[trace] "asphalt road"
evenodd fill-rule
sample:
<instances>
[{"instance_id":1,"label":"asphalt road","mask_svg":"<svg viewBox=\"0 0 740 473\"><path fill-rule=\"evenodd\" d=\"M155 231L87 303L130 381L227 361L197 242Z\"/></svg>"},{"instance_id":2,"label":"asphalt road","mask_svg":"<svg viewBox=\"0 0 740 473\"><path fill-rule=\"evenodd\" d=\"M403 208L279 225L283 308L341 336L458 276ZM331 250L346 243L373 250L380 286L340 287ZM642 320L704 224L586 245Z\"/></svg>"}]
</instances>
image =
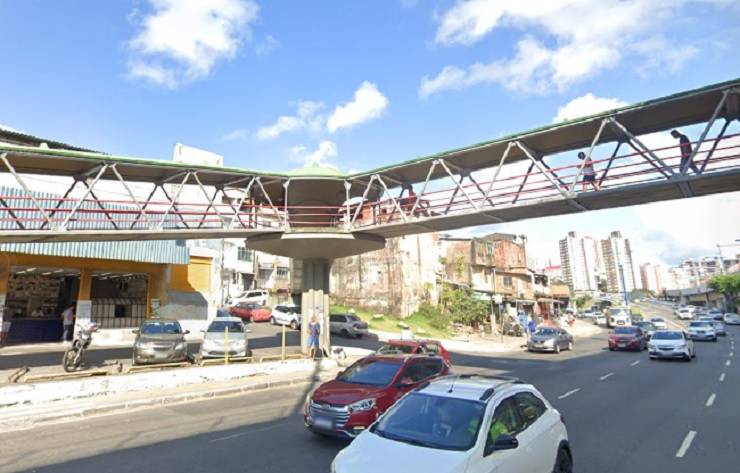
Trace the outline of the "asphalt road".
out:
<instances>
[{"instance_id":1,"label":"asphalt road","mask_svg":"<svg viewBox=\"0 0 740 473\"><path fill-rule=\"evenodd\" d=\"M480 371L512 374L536 385L564 415L574 452L577 472L619 473L656 471L687 472L736 472L740 461L738 431L740 416L736 398L740 388L740 369L734 355L734 343L740 339L740 327L729 327L729 335L716 342L697 343L697 358L692 362L648 360L647 353L606 351L606 333L578 342L573 353L563 352L559 355L518 353L503 357L452 354L457 372ZM100 417L78 422L55 425L0 435L0 471L79 472L125 472L160 471L197 472L327 472L333 456L347 443L315 436L304 430L300 413L307 389L292 388ZM646 306L649 315L668 315L658 307Z\"/></svg>"}]
</instances>

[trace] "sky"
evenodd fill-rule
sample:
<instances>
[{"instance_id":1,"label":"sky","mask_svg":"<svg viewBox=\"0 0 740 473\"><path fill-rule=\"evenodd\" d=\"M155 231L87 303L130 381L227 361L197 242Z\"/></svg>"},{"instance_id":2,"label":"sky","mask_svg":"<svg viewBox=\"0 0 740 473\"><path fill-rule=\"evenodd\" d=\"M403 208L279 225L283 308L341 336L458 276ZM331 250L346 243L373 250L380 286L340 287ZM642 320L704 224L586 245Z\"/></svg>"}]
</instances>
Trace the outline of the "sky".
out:
<instances>
[{"instance_id":1,"label":"sky","mask_svg":"<svg viewBox=\"0 0 740 473\"><path fill-rule=\"evenodd\" d=\"M5 66L0 82L4 94L0 125L113 154L171 160L174 143L183 143L224 155L225 165L260 170L284 171L312 163L335 166L344 171L368 169L469 144L638 101L739 77L740 3L734 0L381 0L354 1L168 0L72 0L14 2L0 0L0 59ZM717 254L716 244L730 244L740 237L740 193L460 230L460 234L477 235L500 230L527 234L531 256L558 261L557 241L569 231L605 238L614 229L631 239L637 261L675 264L683 258Z\"/></svg>"}]
</instances>

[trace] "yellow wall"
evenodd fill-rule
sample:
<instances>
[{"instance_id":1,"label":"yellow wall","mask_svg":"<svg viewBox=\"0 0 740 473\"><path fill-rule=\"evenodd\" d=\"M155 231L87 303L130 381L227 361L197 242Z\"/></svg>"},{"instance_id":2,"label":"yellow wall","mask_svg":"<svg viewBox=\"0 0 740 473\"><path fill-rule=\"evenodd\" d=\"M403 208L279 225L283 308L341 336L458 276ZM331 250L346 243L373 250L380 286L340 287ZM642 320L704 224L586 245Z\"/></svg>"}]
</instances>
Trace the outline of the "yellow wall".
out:
<instances>
[{"instance_id":1,"label":"yellow wall","mask_svg":"<svg viewBox=\"0 0 740 473\"><path fill-rule=\"evenodd\" d=\"M204 257L191 256L189 265L172 265L170 289L175 291L194 292L209 293L211 289L211 270L212 258Z\"/></svg>"}]
</instances>

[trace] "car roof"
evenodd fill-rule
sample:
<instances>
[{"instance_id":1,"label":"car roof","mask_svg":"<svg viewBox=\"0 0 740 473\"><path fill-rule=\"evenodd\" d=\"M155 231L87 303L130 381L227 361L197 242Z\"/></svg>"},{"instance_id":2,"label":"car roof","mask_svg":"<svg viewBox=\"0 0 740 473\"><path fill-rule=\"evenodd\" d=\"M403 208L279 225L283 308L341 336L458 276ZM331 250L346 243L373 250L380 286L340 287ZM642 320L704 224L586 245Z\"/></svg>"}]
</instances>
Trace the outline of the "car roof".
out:
<instances>
[{"instance_id":1,"label":"car roof","mask_svg":"<svg viewBox=\"0 0 740 473\"><path fill-rule=\"evenodd\" d=\"M494 376L474 374L465 374L446 376L433 380L419 388L418 392L444 397L451 397L462 399L480 401L488 401L495 393L512 385L534 389L531 385L524 383L517 378L502 376Z\"/></svg>"},{"instance_id":2,"label":"car roof","mask_svg":"<svg viewBox=\"0 0 740 473\"><path fill-rule=\"evenodd\" d=\"M209 324L209 325L215 322L242 322L242 319L237 317L218 317L220 318L213 319Z\"/></svg>"},{"instance_id":3,"label":"car roof","mask_svg":"<svg viewBox=\"0 0 740 473\"><path fill-rule=\"evenodd\" d=\"M442 360L442 357L436 355L430 354L417 354L395 353L379 354L375 353L367 356L361 359L360 361L366 360L369 361L396 361L401 363L405 363L411 360L416 359L438 359Z\"/></svg>"},{"instance_id":4,"label":"car roof","mask_svg":"<svg viewBox=\"0 0 740 473\"><path fill-rule=\"evenodd\" d=\"M167 323L174 322L178 323L180 322L176 319L164 318L160 318L154 317L143 322L144 324L151 323Z\"/></svg>"}]
</instances>

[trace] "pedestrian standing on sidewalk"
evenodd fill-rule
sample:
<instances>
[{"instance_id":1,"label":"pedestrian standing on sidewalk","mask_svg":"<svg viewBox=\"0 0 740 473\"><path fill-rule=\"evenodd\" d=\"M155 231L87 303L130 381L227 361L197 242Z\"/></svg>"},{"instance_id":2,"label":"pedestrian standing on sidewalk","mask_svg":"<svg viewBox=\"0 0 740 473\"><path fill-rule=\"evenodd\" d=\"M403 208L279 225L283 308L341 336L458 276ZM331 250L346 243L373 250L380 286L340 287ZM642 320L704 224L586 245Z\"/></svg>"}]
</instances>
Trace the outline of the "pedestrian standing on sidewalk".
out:
<instances>
[{"instance_id":1,"label":"pedestrian standing on sidewalk","mask_svg":"<svg viewBox=\"0 0 740 473\"><path fill-rule=\"evenodd\" d=\"M309 339L308 337L309 355L311 359L314 359L317 351L319 347L319 341L321 329L319 324L315 315L313 315L308 326Z\"/></svg>"},{"instance_id":2,"label":"pedestrian standing on sidewalk","mask_svg":"<svg viewBox=\"0 0 740 473\"><path fill-rule=\"evenodd\" d=\"M62 313L63 328L63 332L62 341L69 341L72 339L74 323L74 304L70 304Z\"/></svg>"},{"instance_id":3,"label":"pedestrian standing on sidewalk","mask_svg":"<svg viewBox=\"0 0 740 473\"><path fill-rule=\"evenodd\" d=\"M681 157L681 161L680 168L682 170L686 167L686 163L689 162L688 167L693 170L696 175L700 174L698 167L693 163L693 159L690 163L689 161L692 153L692 148L690 139L685 135L675 129L671 131L672 137L679 140L679 145Z\"/></svg>"},{"instance_id":4,"label":"pedestrian standing on sidewalk","mask_svg":"<svg viewBox=\"0 0 740 473\"><path fill-rule=\"evenodd\" d=\"M579 159L584 160L585 158L585 162L582 169L583 175L582 186L582 191L586 192L588 183L597 191L601 190L600 189L600 185L596 180L596 174L593 162L590 156L587 157L584 152L579 152L578 155Z\"/></svg>"}]
</instances>

